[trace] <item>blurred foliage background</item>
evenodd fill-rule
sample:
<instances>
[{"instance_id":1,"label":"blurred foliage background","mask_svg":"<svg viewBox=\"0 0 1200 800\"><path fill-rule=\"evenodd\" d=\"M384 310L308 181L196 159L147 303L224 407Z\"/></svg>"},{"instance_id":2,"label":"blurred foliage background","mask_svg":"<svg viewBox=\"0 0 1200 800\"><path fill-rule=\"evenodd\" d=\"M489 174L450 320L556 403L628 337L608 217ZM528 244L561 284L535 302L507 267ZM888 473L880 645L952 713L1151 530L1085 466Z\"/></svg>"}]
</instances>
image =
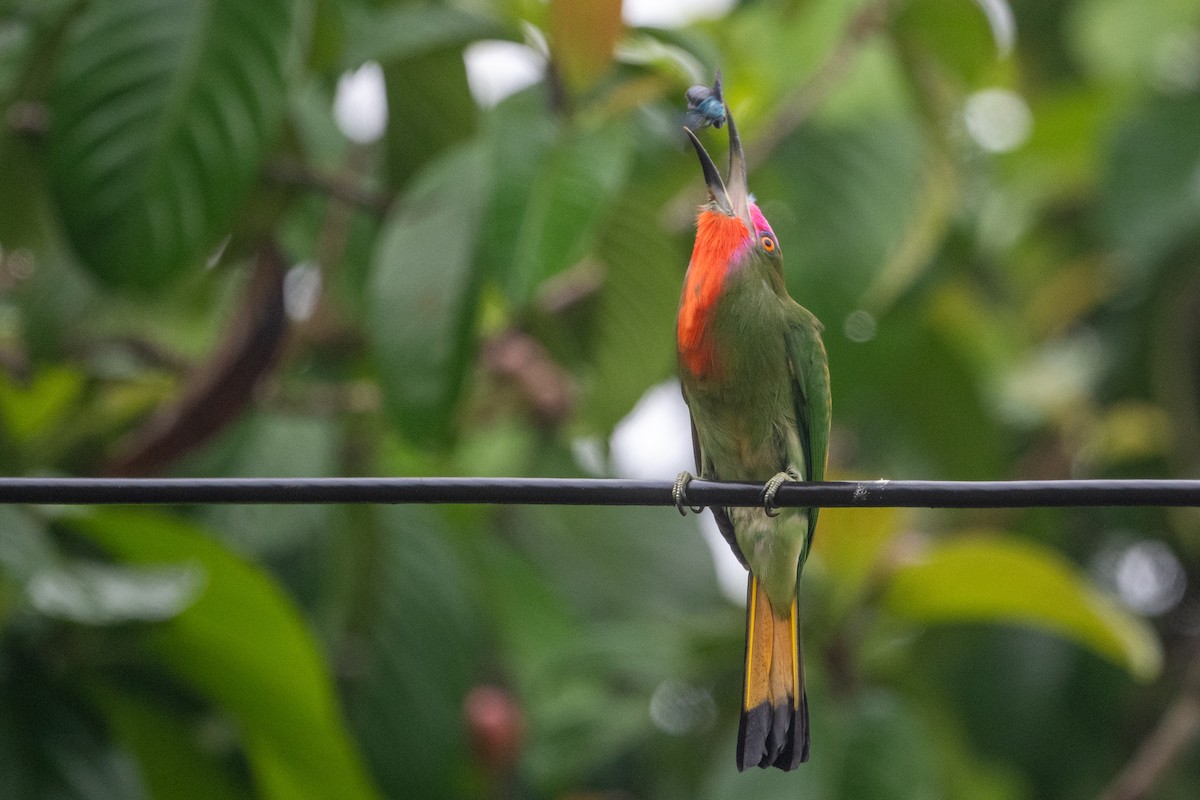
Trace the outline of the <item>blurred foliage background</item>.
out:
<instances>
[{"instance_id":1,"label":"blurred foliage background","mask_svg":"<svg viewBox=\"0 0 1200 800\"><path fill-rule=\"evenodd\" d=\"M673 397L673 319L703 182L681 134L684 90L720 69L752 162L751 185L781 238L791 293L824 320L834 382L834 476L948 479L1195 476L1200 460L1200 11L1196 0L764 0L705 4L708 13L670 20L671 3L565 0L390 2L386 0L0 0L0 472L7 475L646 475L669 479L682 464L650 467L672 440L652 425L621 453L609 438L642 397ZM725 591L697 521L660 508L221 507L145 508L0 507L0 795L9 798L710 798L1200 797L1199 516L1194 510L826 511L803 586L814 759L795 774L733 770L744 612Z\"/></svg>"}]
</instances>

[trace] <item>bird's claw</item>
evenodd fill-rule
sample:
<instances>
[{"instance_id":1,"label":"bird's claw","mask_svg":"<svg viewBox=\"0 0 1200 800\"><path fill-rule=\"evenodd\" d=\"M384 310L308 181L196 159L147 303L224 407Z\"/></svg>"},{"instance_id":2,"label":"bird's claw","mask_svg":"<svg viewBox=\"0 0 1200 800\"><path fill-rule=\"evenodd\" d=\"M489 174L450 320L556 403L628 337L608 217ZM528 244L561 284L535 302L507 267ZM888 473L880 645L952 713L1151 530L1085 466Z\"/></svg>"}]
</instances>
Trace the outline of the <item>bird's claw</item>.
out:
<instances>
[{"instance_id":1,"label":"bird's claw","mask_svg":"<svg viewBox=\"0 0 1200 800\"><path fill-rule=\"evenodd\" d=\"M804 479L794 470L789 469L778 473L765 483L763 495L763 511L769 517L775 517L779 515L779 511L774 502L775 497L780 487L787 482L798 482Z\"/></svg>"},{"instance_id":2,"label":"bird's claw","mask_svg":"<svg viewBox=\"0 0 1200 800\"><path fill-rule=\"evenodd\" d=\"M687 486L695 478L689 471L681 471L676 479L672 491L672 495L677 509L682 516L686 516L688 508L694 513L698 514L703 512L704 506L692 506L687 498Z\"/></svg>"}]
</instances>

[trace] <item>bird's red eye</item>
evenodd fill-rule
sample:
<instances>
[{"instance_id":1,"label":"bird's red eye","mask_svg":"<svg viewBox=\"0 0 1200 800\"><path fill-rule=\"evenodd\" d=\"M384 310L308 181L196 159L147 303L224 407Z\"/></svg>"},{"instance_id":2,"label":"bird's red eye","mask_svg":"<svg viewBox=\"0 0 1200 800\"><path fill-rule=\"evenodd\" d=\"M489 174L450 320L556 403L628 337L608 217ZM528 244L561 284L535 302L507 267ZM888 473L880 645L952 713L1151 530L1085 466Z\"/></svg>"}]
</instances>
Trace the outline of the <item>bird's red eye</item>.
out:
<instances>
[{"instance_id":1,"label":"bird's red eye","mask_svg":"<svg viewBox=\"0 0 1200 800\"><path fill-rule=\"evenodd\" d=\"M769 235L763 235L761 238L761 244L764 250L769 253L773 253L776 248L775 240Z\"/></svg>"}]
</instances>

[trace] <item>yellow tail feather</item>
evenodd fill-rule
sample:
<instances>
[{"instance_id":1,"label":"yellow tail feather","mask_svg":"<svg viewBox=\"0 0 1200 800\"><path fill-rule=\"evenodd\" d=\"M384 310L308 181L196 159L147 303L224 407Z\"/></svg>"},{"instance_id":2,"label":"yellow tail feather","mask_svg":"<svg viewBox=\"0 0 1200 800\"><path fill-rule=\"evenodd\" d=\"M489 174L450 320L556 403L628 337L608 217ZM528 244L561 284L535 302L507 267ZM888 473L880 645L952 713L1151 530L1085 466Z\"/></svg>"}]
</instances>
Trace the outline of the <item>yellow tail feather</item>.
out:
<instances>
[{"instance_id":1,"label":"yellow tail feather","mask_svg":"<svg viewBox=\"0 0 1200 800\"><path fill-rule=\"evenodd\" d=\"M808 759L808 720L799 634L797 604L794 598L782 615L776 610L758 580L751 574L748 587L745 680L737 756L739 771L751 766L775 766L788 771Z\"/></svg>"}]
</instances>

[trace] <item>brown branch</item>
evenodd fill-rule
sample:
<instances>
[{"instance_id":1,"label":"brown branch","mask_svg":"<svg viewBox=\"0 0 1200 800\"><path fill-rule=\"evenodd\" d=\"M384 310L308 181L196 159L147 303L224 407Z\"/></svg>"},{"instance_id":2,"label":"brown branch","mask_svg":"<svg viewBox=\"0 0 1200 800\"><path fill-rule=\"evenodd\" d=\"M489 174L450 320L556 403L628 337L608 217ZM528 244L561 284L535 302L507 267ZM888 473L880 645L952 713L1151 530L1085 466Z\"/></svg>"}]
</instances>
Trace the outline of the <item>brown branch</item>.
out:
<instances>
[{"instance_id":1,"label":"brown branch","mask_svg":"<svg viewBox=\"0 0 1200 800\"><path fill-rule=\"evenodd\" d=\"M1138 800L1147 796L1200 733L1200 652L1193 659L1178 695L1161 717L1155 727L1144 740L1134 755L1099 796L1099 800Z\"/></svg>"},{"instance_id":2,"label":"brown branch","mask_svg":"<svg viewBox=\"0 0 1200 800\"><path fill-rule=\"evenodd\" d=\"M499 384L513 387L537 422L546 427L555 428L568 418L575 405L575 388L568 373L553 358L547 349L535 338L517 329L508 329L488 339L480 349L480 361L487 374Z\"/></svg>"},{"instance_id":3,"label":"brown branch","mask_svg":"<svg viewBox=\"0 0 1200 800\"><path fill-rule=\"evenodd\" d=\"M283 304L283 281L287 266L285 259L273 244L265 244L258 253L256 268L224 339L208 362L188 380L177 400L162 408L123 442L119 450L102 468L103 474L111 476L135 476L155 473L210 438L236 419L250 402L261 379L274 368L288 326Z\"/></svg>"},{"instance_id":4,"label":"brown branch","mask_svg":"<svg viewBox=\"0 0 1200 800\"><path fill-rule=\"evenodd\" d=\"M329 196L381 218L385 216L392 204L393 198L386 193L368 189L352 177L318 171L298 162L283 160L277 160L265 165L263 172L263 178L278 185L312 191Z\"/></svg>"}]
</instances>

